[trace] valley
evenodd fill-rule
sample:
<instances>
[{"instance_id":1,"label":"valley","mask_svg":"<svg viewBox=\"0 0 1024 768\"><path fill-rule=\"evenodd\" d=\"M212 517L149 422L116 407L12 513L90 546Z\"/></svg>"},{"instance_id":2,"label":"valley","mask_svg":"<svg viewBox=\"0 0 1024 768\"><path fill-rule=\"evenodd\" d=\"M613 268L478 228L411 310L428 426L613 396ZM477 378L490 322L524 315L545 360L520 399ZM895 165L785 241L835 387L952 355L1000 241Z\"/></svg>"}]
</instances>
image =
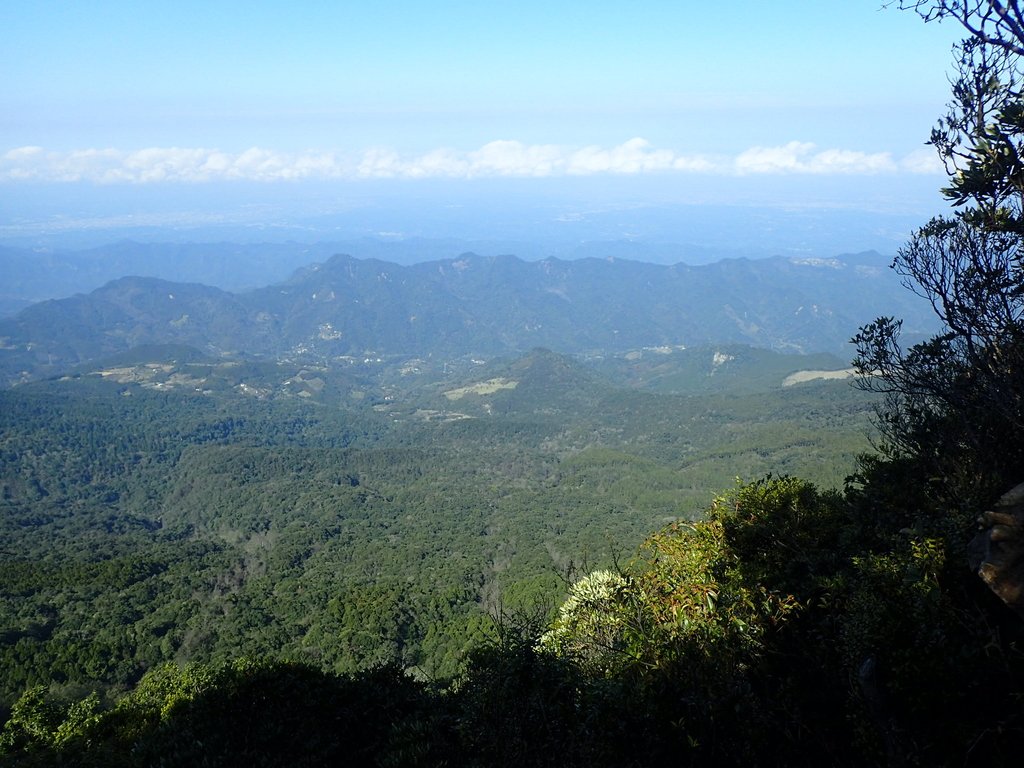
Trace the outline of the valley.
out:
<instances>
[{"instance_id":1,"label":"valley","mask_svg":"<svg viewBox=\"0 0 1024 768\"><path fill-rule=\"evenodd\" d=\"M8 703L26 686L51 680L69 688L101 684L113 694L162 661L212 661L248 654L304 661L334 672L356 671L389 660L430 678L456 674L470 649L488 640L503 612L551 610L575 574L624 559L646 536L674 520L697 518L716 493L768 473L801 475L826 486L841 486L858 453L870 449L871 398L845 382L816 381L783 388L784 378L832 360L827 356L786 355L742 346L627 351L620 356L578 360L543 349L495 360L356 359L336 367L216 359L189 347L150 345L41 381L0 392L0 547L2 695Z\"/></svg>"}]
</instances>

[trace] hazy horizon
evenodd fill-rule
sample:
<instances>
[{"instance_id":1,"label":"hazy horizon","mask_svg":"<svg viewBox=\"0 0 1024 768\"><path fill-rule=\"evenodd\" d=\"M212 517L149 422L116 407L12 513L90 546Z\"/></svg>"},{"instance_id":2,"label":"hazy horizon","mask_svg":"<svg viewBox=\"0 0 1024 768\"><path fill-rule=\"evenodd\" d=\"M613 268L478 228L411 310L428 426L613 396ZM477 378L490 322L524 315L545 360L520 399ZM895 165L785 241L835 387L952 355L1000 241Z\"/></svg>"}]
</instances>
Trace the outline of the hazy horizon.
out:
<instances>
[{"instance_id":1,"label":"hazy horizon","mask_svg":"<svg viewBox=\"0 0 1024 768\"><path fill-rule=\"evenodd\" d=\"M925 140L948 97L949 50L960 31L866 2L837 5L742 2L716 7L655 2L642 7L571 2L553 8L530 2L499 8L450 2L430 8L399 1L371 7L184 3L160 10L116 1L88 5L9 6L0 12L9 39L0 56L6 76L0 86L0 195L0 243L37 247L86 247L130 236L145 240L294 240L448 238L562 243L623 241L786 253L895 250L913 228L944 209L942 170Z\"/></svg>"}]
</instances>

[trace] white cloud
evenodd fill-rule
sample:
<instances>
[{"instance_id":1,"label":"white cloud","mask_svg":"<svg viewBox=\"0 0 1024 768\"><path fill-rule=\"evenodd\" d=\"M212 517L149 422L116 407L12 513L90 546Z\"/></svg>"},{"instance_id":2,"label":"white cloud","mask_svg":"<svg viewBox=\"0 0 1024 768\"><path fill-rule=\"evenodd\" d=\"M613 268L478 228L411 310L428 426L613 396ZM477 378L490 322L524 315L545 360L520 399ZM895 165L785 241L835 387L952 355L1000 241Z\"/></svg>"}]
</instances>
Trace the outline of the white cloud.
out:
<instances>
[{"instance_id":1,"label":"white cloud","mask_svg":"<svg viewBox=\"0 0 1024 768\"><path fill-rule=\"evenodd\" d=\"M490 142L477 150L468 154L469 170L467 176L528 176L543 177L563 174L566 158L565 151L554 145L525 145L518 141L501 140Z\"/></svg>"},{"instance_id":2,"label":"white cloud","mask_svg":"<svg viewBox=\"0 0 1024 768\"><path fill-rule=\"evenodd\" d=\"M917 174L941 174L945 173L945 168L936 151L930 148L921 148L909 154L902 159L900 163L901 169L907 172Z\"/></svg>"},{"instance_id":3,"label":"white cloud","mask_svg":"<svg viewBox=\"0 0 1024 768\"><path fill-rule=\"evenodd\" d=\"M873 153L836 149L819 150L814 143L793 141L778 147L754 147L743 152L735 158L734 167L738 174L856 174L860 175L896 172L900 165L893 160L890 153Z\"/></svg>"},{"instance_id":4,"label":"white cloud","mask_svg":"<svg viewBox=\"0 0 1024 768\"><path fill-rule=\"evenodd\" d=\"M3 159L6 162L14 162L30 160L44 153L44 148L36 146L26 146L10 150L4 154Z\"/></svg>"},{"instance_id":5,"label":"white cloud","mask_svg":"<svg viewBox=\"0 0 1024 768\"><path fill-rule=\"evenodd\" d=\"M634 138L614 147L571 147L549 144L526 144L513 140L495 140L469 152L441 147L420 155L403 155L384 147L346 154L324 152L284 153L258 147L235 153L203 148L156 147L129 151L107 148L57 152L34 146L14 148L0 156L0 182L181 183L238 180L270 182L309 179L535 177L671 173L735 175L766 174L845 174L942 173L932 153L915 152L898 161L889 153L871 153L842 149L820 149L812 143L794 141L778 147L752 147L731 158L679 153L673 150L655 147L642 138Z\"/></svg>"},{"instance_id":6,"label":"white cloud","mask_svg":"<svg viewBox=\"0 0 1024 768\"><path fill-rule=\"evenodd\" d=\"M630 174L676 170L710 170L711 166L704 168L692 158L677 156L673 151L664 149L655 149L644 139L634 138L617 147L606 149L591 146L574 152L569 159L568 172L574 174L611 173L623 173Z\"/></svg>"}]
</instances>

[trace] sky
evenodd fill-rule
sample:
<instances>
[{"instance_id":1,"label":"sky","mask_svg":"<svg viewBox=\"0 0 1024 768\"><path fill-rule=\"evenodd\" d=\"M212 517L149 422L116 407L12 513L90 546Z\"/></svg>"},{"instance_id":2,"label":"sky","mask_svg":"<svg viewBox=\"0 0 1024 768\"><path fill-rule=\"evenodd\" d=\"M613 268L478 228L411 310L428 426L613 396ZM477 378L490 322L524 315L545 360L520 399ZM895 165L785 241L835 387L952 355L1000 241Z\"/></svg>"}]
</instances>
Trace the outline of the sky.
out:
<instances>
[{"instance_id":1,"label":"sky","mask_svg":"<svg viewBox=\"0 0 1024 768\"><path fill-rule=\"evenodd\" d=\"M399 211L411 196L501 201L505 190L581 204L594 198L631 204L822 206L921 214L940 205L941 170L925 141L948 96L951 46L961 35L953 25L925 24L912 14L881 7L881 0L738 0L732 3L660 2L483 2L174 2L40 2L0 7L0 201L0 233L38 220L94 221L121 216L226 215L263 206L285 217L288 200L322 211L359 206L360 195Z\"/></svg>"}]
</instances>

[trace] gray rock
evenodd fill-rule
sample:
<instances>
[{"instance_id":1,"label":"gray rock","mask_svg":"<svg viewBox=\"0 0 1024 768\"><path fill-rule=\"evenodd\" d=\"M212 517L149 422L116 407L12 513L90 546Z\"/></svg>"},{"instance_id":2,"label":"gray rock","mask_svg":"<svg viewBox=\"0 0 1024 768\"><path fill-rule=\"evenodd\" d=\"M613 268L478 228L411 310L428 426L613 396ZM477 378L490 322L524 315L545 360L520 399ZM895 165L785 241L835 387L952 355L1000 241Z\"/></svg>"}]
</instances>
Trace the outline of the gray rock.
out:
<instances>
[{"instance_id":1,"label":"gray rock","mask_svg":"<svg viewBox=\"0 0 1024 768\"><path fill-rule=\"evenodd\" d=\"M969 553L971 566L999 598L1024 618L1024 484L1020 484L1002 496L992 509L983 513L978 520L981 529L971 542Z\"/></svg>"}]
</instances>

